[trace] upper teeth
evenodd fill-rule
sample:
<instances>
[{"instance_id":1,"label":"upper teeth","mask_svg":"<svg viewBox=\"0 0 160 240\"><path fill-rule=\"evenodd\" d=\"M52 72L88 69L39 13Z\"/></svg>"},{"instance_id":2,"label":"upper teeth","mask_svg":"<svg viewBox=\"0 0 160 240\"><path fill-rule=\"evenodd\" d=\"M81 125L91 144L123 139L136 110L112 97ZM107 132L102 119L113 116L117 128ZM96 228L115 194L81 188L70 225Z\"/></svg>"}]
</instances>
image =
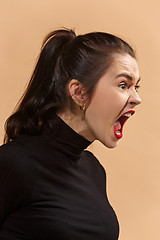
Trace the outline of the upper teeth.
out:
<instances>
[{"instance_id":1,"label":"upper teeth","mask_svg":"<svg viewBox=\"0 0 160 240\"><path fill-rule=\"evenodd\" d=\"M131 113L125 113L124 116L129 117L131 117Z\"/></svg>"}]
</instances>

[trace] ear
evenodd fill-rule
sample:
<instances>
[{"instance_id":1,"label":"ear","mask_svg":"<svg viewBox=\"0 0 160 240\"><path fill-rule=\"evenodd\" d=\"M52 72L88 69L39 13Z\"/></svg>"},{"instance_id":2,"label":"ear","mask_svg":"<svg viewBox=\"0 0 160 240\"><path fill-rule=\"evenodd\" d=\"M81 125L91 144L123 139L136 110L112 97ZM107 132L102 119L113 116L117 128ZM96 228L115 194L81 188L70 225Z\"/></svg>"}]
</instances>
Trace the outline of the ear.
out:
<instances>
[{"instance_id":1,"label":"ear","mask_svg":"<svg viewBox=\"0 0 160 240\"><path fill-rule=\"evenodd\" d=\"M69 83L68 87L69 93L74 102L75 102L79 105L82 106L83 104L86 100L87 99L86 92L82 83L81 83L77 80L76 79L72 79Z\"/></svg>"}]
</instances>

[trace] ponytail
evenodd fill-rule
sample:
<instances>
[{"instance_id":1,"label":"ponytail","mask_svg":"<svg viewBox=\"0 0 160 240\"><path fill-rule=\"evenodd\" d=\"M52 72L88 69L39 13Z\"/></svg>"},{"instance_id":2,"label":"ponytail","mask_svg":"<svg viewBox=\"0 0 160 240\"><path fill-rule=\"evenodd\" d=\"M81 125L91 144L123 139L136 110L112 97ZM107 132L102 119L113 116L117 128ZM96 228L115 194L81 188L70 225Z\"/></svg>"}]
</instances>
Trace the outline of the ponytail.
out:
<instances>
[{"instance_id":1,"label":"ponytail","mask_svg":"<svg viewBox=\"0 0 160 240\"><path fill-rule=\"evenodd\" d=\"M5 143L10 141L22 135L27 134L31 135L40 134L44 125L52 126L50 119L50 113L56 114L58 110L62 112L70 100L67 90L67 85L71 79L76 79L81 82L86 90L89 97L91 97L98 81L100 78L107 70L113 61L113 53L128 54L135 58L135 54L132 48L123 40L111 34L100 32L95 32L77 36L77 38L73 30L61 29L52 32L47 35L42 45L41 52L27 88L21 99L15 112L7 119L5 126L6 133L4 139Z\"/></svg>"},{"instance_id":2,"label":"ponytail","mask_svg":"<svg viewBox=\"0 0 160 240\"><path fill-rule=\"evenodd\" d=\"M63 88L64 83L59 81L60 75L59 64L61 60L61 56L64 48L67 43L73 41L75 37L75 33L71 30L56 30L47 35L42 45L41 52L27 88L20 101L19 105L16 110L7 120L5 126L6 132L4 142L7 142L17 137L26 133L33 135L37 134L41 132L44 120L44 116L51 108L55 113L57 109L61 108L65 99L60 96L60 88Z\"/></svg>"}]
</instances>

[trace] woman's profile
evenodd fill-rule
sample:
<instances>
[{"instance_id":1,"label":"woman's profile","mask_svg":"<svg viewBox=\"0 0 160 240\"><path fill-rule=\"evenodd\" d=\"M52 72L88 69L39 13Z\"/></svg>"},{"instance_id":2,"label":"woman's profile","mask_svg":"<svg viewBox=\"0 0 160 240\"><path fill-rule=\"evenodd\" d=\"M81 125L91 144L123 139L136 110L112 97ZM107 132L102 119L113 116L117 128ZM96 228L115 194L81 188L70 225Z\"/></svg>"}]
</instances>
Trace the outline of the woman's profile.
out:
<instances>
[{"instance_id":1,"label":"woman's profile","mask_svg":"<svg viewBox=\"0 0 160 240\"><path fill-rule=\"evenodd\" d=\"M100 32L93 32L77 36L73 30L65 29L59 29L50 33L45 39L36 65L27 88L13 114L7 119L5 127L6 131L3 145L0 148L0 240L7 240L11 239L18 240L54 240L117 240L119 235L119 226L116 214L108 201L106 190L106 177L105 170L94 155L86 149L93 141L98 140L105 146L109 148L114 148L123 136L123 125L135 112L135 107L142 102L137 91L140 79L138 67L134 50L123 40L111 34Z\"/></svg>"}]
</instances>

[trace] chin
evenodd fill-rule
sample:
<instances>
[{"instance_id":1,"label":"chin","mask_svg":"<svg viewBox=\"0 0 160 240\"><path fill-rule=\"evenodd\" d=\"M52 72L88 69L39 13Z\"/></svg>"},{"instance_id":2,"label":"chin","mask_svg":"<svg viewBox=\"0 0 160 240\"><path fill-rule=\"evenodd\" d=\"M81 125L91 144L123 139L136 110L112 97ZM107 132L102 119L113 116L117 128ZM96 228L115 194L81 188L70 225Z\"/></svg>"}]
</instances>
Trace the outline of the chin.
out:
<instances>
[{"instance_id":1,"label":"chin","mask_svg":"<svg viewBox=\"0 0 160 240\"><path fill-rule=\"evenodd\" d=\"M105 141L100 141L104 146L111 149L117 147L118 141L107 141L103 140Z\"/></svg>"}]
</instances>

